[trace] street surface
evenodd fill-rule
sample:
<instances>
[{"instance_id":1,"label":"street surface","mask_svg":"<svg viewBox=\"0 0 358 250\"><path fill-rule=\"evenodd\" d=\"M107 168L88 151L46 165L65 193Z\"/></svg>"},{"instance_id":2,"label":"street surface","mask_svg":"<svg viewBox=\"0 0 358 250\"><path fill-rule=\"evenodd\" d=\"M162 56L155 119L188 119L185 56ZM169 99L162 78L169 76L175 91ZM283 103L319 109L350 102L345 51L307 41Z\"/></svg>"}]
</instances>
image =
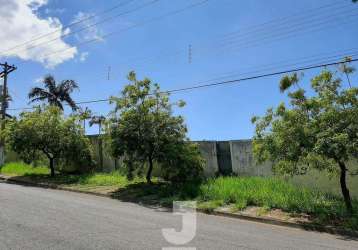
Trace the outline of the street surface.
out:
<instances>
[{"instance_id":1,"label":"street surface","mask_svg":"<svg viewBox=\"0 0 358 250\"><path fill-rule=\"evenodd\" d=\"M196 247L196 249L322 249L358 249L358 240L347 237L259 223L202 214L198 213L197 222L197 233L193 241L184 246L175 246L166 241L162 234L162 228L174 228L180 232L182 225L181 216L176 216L163 209L157 209L97 196L54 190L0 183L0 250L17 249L35 250L48 249L54 250L61 249L67 250L74 249L161 249L165 247Z\"/></svg>"}]
</instances>

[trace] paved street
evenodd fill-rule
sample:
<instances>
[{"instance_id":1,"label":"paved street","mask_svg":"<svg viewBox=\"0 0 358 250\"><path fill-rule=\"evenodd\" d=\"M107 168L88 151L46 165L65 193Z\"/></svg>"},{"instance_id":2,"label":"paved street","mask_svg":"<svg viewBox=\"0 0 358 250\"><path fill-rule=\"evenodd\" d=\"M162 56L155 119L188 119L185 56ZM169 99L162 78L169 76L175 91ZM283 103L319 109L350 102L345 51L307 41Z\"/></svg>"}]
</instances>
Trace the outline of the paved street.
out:
<instances>
[{"instance_id":1,"label":"paved street","mask_svg":"<svg viewBox=\"0 0 358 250\"><path fill-rule=\"evenodd\" d=\"M163 247L175 247L163 239L161 228L172 228L181 229L181 218L163 210L144 207L136 204L122 202L111 199L82 194L0 183L0 250L15 249L37 250L44 249L161 249ZM187 247L195 247L199 249L358 249L358 240L332 235L258 223L235 219L198 214L198 228L196 237Z\"/></svg>"}]
</instances>

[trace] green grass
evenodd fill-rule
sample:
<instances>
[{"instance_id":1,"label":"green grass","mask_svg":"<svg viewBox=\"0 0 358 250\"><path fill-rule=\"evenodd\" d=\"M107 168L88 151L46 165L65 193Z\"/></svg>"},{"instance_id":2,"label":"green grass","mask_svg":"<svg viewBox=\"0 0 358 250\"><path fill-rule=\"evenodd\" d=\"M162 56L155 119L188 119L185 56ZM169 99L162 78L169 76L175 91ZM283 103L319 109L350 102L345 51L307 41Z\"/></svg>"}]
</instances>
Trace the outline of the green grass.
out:
<instances>
[{"instance_id":1,"label":"green grass","mask_svg":"<svg viewBox=\"0 0 358 250\"><path fill-rule=\"evenodd\" d=\"M244 209L248 206L258 206L263 208L262 213L275 208L281 209L292 214L303 213L313 216L316 222L322 224L338 225L346 228L358 230L358 201L354 199L353 204L355 211L353 215L347 215L345 206L342 197L306 188L296 186L278 178L246 177L222 177L209 180L201 184L188 183L181 186L175 186L154 179L154 184L150 185L146 184L144 178L136 178L130 181L120 172L104 173L98 173L79 175L58 175L54 178L49 178L49 171L47 167L32 167L22 163L9 163L0 169L0 173L11 176L25 176L39 182L45 182L63 185L81 189L103 187L111 187L113 191L112 195L117 198L124 200L138 200L151 203L156 201L160 204L166 205L170 205L173 200L197 200L199 208L209 211L221 206L230 205L235 211Z\"/></svg>"},{"instance_id":2,"label":"green grass","mask_svg":"<svg viewBox=\"0 0 358 250\"><path fill-rule=\"evenodd\" d=\"M246 177L222 177L210 180L199 188L202 201L223 200L225 204L237 204L238 207L245 207L251 205L273 208L279 208L286 211L300 213L300 212L311 213L319 212L323 210L328 213L333 212L337 212L337 209L341 209L344 205L341 198L321 192L295 186L280 179L276 178Z\"/></svg>"},{"instance_id":3,"label":"green grass","mask_svg":"<svg viewBox=\"0 0 358 250\"><path fill-rule=\"evenodd\" d=\"M225 205L233 204L239 210L251 205L272 209L277 208L290 213L304 213L315 216L316 222L321 223L336 222L346 224L350 228L358 229L358 202L353 199L353 204L355 211L353 215L348 215L342 198L331 194L296 186L278 178L246 177L222 177L210 180L200 186L200 191L199 200L214 205L216 204L211 201L222 201Z\"/></svg>"},{"instance_id":4,"label":"green grass","mask_svg":"<svg viewBox=\"0 0 358 250\"><path fill-rule=\"evenodd\" d=\"M45 182L50 182L58 184L63 184L85 186L113 186L124 187L130 183L143 181L143 179L137 178L132 181L128 181L127 178L118 172L106 173L98 173L77 175L73 175L57 174L53 179L49 175L49 169L46 167L33 167L29 165L19 162L14 163L8 163L0 169L0 173L5 175L12 176L25 176L30 178L34 180Z\"/></svg>"},{"instance_id":5,"label":"green grass","mask_svg":"<svg viewBox=\"0 0 358 250\"><path fill-rule=\"evenodd\" d=\"M0 169L0 173L5 175L14 176L36 175L48 175L50 170L46 167L41 166L39 167L33 167L29 165L20 162L16 162L14 163L8 163Z\"/></svg>"}]
</instances>

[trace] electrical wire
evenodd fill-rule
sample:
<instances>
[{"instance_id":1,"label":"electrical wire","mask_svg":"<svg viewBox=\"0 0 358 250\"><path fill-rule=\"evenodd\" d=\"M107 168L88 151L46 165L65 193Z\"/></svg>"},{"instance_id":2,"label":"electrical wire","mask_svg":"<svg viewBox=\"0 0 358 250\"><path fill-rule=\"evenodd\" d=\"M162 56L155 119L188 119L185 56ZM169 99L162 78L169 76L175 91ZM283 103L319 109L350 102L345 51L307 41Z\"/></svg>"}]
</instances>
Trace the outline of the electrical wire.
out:
<instances>
[{"instance_id":1,"label":"electrical wire","mask_svg":"<svg viewBox=\"0 0 358 250\"><path fill-rule=\"evenodd\" d=\"M24 51L30 50L46 44L47 45L52 43L53 42L61 39L78 33L83 31L94 27L122 16L133 13L144 8L154 4L161 0L154 0L150 2L142 5L131 10L123 12L119 14L103 19L95 23L86 26L74 31L60 35L59 37L54 38L50 40L47 40L31 46L22 49L18 51L13 52L10 54L18 53ZM1 55L4 56L9 56L9 54L7 55Z\"/></svg>"},{"instance_id":2,"label":"electrical wire","mask_svg":"<svg viewBox=\"0 0 358 250\"><path fill-rule=\"evenodd\" d=\"M134 1L136 0L130 0L124 3L121 3L110 8L95 14L89 16L79 20L71 23L55 30L51 32L37 36L25 42L19 44L0 52L1 55L7 52L26 45L30 43L32 43L48 36L50 36L68 28L72 27L79 24L90 20L96 17L113 11L117 9Z\"/></svg>"},{"instance_id":3,"label":"electrical wire","mask_svg":"<svg viewBox=\"0 0 358 250\"><path fill-rule=\"evenodd\" d=\"M180 9L172 11L157 17L152 18L142 22L137 23L131 26L118 31L114 31L101 36L101 39L97 38L87 40L77 44L74 46L69 47L65 49L60 50L49 53L40 57L41 58L43 59L47 57L55 54L62 53L71 49L91 43L96 42L113 35L119 34L125 31L130 30L134 28L148 24L167 17L175 15L203 4L207 3L210 0L204 0L197 3L192 4ZM28 62L29 61L25 61L18 63L18 65L21 65Z\"/></svg>"},{"instance_id":4,"label":"electrical wire","mask_svg":"<svg viewBox=\"0 0 358 250\"><path fill-rule=\"evenodd\" d=\"M217 82L213 83L196 85L192 86L174 89L169 90L165 91L160 91L159 94L168 94L180 92L188 91L216 86L227 85L255 79L264 78L279 75L308 70L337 65L344 63L344 61L337 61L333 62L319 64L315 64L307 66L298 67L291 69L274 72L246 77L235 79ZM111 99L107 98L103 99L92 100L86 101L76 102L76 105L88 104L95 103L106 102ZM34 109L30 107L23 107L25 108L21 108L7 109L10 111L23 110ZM357 62L358 58L352 58L349 62ZM156 93L151 93L148 95L153 95Z\"/></svg>"}]
</instances>

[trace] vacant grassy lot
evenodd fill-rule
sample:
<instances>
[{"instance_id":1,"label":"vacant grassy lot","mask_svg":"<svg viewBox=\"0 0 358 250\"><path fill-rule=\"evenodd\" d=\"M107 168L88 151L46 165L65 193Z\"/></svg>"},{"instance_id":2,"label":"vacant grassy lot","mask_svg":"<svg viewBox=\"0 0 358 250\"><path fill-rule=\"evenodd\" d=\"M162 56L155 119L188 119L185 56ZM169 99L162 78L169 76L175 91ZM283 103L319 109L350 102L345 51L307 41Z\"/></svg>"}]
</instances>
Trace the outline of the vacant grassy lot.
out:
<instances>
[{"instance_id":1,"label":"vacant grassy lot","mask_svg":"<svg viewBox=\"0 0 358 250\"><path fill-rule=\"evenodd\" d=\"M200 208L210 211L218 207L226 206L230 205L232 210L239 211L251 206L255 206L263 208L263 213L276 208L293 215L298 214L304 214L309 216L314 223L336 225L342 227L358 230L358 202L354 200L355 213L352 215L347 215L343 200L340 196L334 195L296 186L278 178L244 177L221 177L216 179L212 179L200 184L188 184L181 186L174 186L167 183L155 181L152 185L146 184L144 178L139 178L129 181L125 176L118 172L108 173L98 173L82 175L58 175L54 178L50 178L48 169L45 167L38 167L34 168L21 163L9 163L0 170L0 173L10 176L21 176L37 182L48 183L52 183L71 188L109 194L116 198L123 200L137 200L143 202L158 203L168 205L174 200L198 200Z\"/></svg>"},{"instance_id":2,"label":"vacant grassy lot","mask_svg":"<svg viewBox=\"0 0 358 250\"><path fill-rule=\"evenodd\" d=\"M0 173L8 176L21 177L27 178L33 180L44 183L52 183L60 185L69 187L76 186L84 188L99 187L103 186L112 187L112 186L117 188L124 187L130 183L143 181L145 179L137 178L132 181L128 181L126 177L118 172L106 173L99 173L76 175L58 174L53 178L49 177L50 172L48 168L43 166L37 167L33 167L29 165L22 163L9 163L0 169Z\"/></svg>"}]
</instances>

